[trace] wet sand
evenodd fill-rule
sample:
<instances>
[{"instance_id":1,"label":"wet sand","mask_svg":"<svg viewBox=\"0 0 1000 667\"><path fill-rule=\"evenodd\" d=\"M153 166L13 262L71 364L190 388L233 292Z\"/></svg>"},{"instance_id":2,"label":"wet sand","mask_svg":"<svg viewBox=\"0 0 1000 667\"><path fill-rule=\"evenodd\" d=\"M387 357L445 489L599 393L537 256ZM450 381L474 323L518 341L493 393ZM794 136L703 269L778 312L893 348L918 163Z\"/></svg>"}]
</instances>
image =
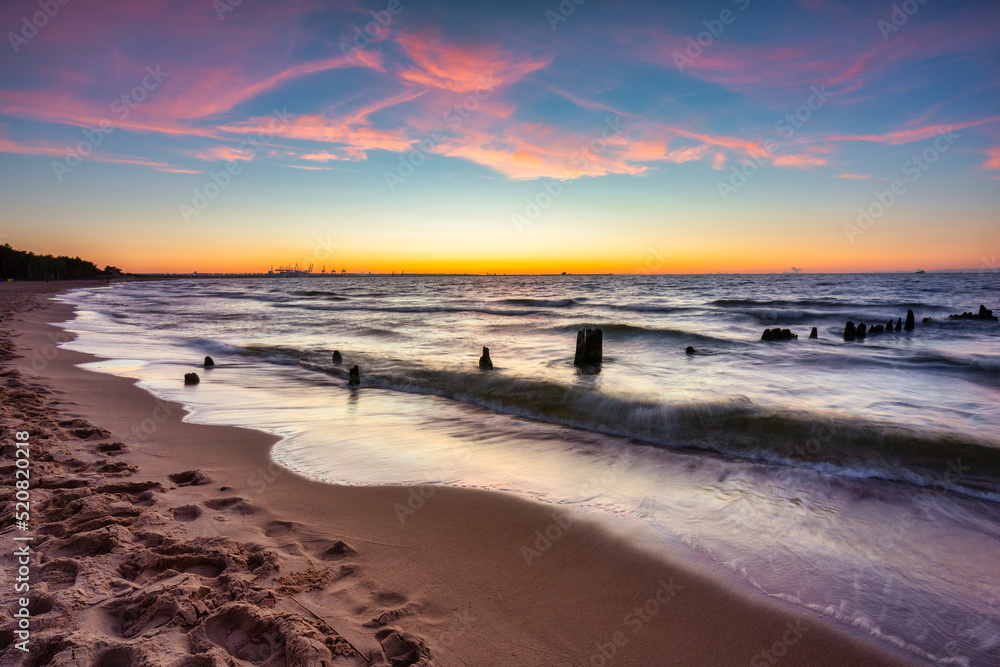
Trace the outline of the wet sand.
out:
<instances>
[{"instance_id":1,"label":"wet sand","mask_svg":"<svg viewBox=\"0 0 1000 667\"><path fill-rule=\"evenodd\" d=\"M658 542L639 525L614 530L604 522L503 493L444 487L345 487L315 483L273 464L269 452L277 437L253 430L190 424L180 404L161 401L129 380L76 367L95 358L55 347L68 336L49 324L73 317L72 308L43 299L65 284L9 283L0 285L0 421L4 463L0 605L15 610L13 535L33 535L31 637L27 656L16 649L10 612L0 626L1 665L413 665L888 665L921 664L828 619L764 596L736 577L678 545ZM19 531L14 518L14 432L30 432L32 488L30 531Z\"/></svg>"}]
</instances>

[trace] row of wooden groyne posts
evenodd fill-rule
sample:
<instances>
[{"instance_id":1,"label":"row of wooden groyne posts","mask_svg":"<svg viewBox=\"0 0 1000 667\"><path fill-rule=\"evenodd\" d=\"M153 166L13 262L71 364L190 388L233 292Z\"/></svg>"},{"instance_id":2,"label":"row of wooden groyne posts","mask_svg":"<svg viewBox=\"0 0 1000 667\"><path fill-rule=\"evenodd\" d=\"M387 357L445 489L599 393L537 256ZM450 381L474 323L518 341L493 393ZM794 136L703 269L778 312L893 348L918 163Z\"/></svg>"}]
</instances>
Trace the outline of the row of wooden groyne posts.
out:
<instances>
[{"instance_id":1,"label":"row of wooden groyne posts","mask_svg":"<svg viewBox=\"0 0 1000 667\"><path fill-rule=\"evenodd\" d=\"M862 322L856 325L851 320L846 323L843 335L845 341L863 339L870 335L915 330L915 317L912 310L908 309L905 321L901 318L897 318L895 324L891 317L885 325L880 324L869 326ZM981 305L978 313L967 312L947 316L951 320L969 320L998 321L998 317L993 315L993 311ZM798 336L787 329L765 329L761 337L761 341L797 340ZM818 338L818 328L813 327L809 336L810 340ZM921 322L926 325L935 323L933 318L925 317Z\"/></svg>"},{"instance_id":2,"label":"row of wooden groyne posts","mask_svg":"<svg viewBox=\"0 0 1000 667\"><path fill-rule=\"evenodd\" d=\"M575 366L592 366L603 362L603 333L601 329L587 329L578 331L574 361ZM851 320L846 323L843 336L845 341L863 339L870 335L907 331L912 331L915 327L915 317L912 310L908 310L905 321L899 317L894 324L891 317L885 325L879 324L868 327L863 322L856 325ZM798 335L788 329L772 328L765 329L761 336L761 341L769 342L798 339ZM968 312L949 316L950 319L998 321L998 317L993 315L993 311L981 305L978 313ZM479 369L484 370L494 370L489 348L484 346L479 361ZM360 367L356 364L349 369L348 382L350 386L360 386ZM194 372L185 374L184 378L185 384L198 384L201 378ZM332 354L332 364L340 366L343 362L342 352L335 349ZM206 355L203 366L207 369L215 366L214 359ZM808 339L818 339L818 328L813 327ZM688 346L685 350L686 354L692 355L696 353L695 347ZM924 324L933 324L933 319L928 317L923 319Z\"/></svg>"},{"instance_id":3,"label":"row of wooden groyne posts","mask_svg":"<svg viewBox=\"0 0 1000 667\"><path fill-rule=\"evenodd\" d=\"M578 332L576 352L574 360L575 365L579 366L600 364L603 359L603 335L601 329L588 329ZM480 370L493 370L493 364L490 355L489 348L484 346L479 363ZM360 367L356 364L349 369L348 383L351 387L360 385ZM185 374L184 379L185 384L192 385L200 383L200 378L197 373L192 372ZM334 350L332 354L332 363L338 366L343 363L343 354L338 350ZM214 367L215 363L211 356L206 356L203 365L205 369Z\"/></svg>"}]
</instances>

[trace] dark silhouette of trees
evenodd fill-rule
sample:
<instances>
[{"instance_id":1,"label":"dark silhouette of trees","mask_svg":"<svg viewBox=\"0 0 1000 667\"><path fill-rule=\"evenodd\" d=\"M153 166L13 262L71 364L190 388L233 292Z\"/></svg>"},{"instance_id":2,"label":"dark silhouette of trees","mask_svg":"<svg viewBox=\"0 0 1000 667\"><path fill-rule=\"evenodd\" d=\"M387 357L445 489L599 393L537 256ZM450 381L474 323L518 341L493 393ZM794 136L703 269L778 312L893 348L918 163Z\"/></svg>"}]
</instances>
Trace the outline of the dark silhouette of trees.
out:
<instances>
[{"instance_id":1,"label":"dark silhouette of trees","mask_svg":"<svg viewBox=\"0 0 1000 667\"><path fill-rule=\"evenodd\" d=\"M0 280L14 279L21 280L68 280L119 277L123 275L122 270L109 266L102 271L93 263L77 257L73 258L65 256L39 255L32 253L13 249L8 243L0 246Z\"/></svg>"}]
</instances>

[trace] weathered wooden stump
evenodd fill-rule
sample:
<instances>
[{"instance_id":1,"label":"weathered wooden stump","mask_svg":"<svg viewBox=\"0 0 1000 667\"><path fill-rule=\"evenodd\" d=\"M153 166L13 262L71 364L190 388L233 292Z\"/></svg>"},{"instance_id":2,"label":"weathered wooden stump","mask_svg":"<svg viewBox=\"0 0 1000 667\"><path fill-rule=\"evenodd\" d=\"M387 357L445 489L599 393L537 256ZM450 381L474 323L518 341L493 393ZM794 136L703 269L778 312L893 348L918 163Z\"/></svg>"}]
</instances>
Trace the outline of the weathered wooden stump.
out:
<instances>
[{"instance_id":1,"label":"weathered wooden stump","mask_svg":"<svg viewBox=\"0 0 1000 667\"><path fill-rule=\"evenodd\" d=\"M587 329L578 332L576 350L574 362L575 365L591 364L598 364L602 362L603 356L603 337L602 330L598 329Z\"/></svg>"},{"instance_id":2,"label":"weathered wooden stump","mask_svg":"<svg viewBox=\"0 0 1000 667\"><path fill-rule=\"evenodd\" d=\"M192 385L200 383L200 377L195 373L186 373L184 377L184 385Z\"/></svg>"},{"instance_id":3,"label":"weathered wooden stump","mask_svg":"<svg viewBox=\"0 0 1000 667\"><path fill-rule=\"evenodd\" d=\"M981 305L978 313L968 312L957 314L949 315L947 319L979 320L998 321L998 317L993 315L993 310L987 309L985 305Z\"/></svg>"},{"instance_id":4,"label":"weathered wooden stump","mask_svg":"<svg viewBox=\"0 0 1000 667\"><path fill-rule=\"evenodd\" d=\"M845 327L844 334L844 340L846 341L855 339L857 335L855 324L854 325L853 321L848 321Z\"/></svg>"},{"instance_id":5,"label":"weathered wooden stump","mask_svg":"<svg viewBox=\"0 0 1000 667\"><path fill-rule=\"evenodd\" d=\"M209 368L214 366L216 364L215 363L211 356L206 356L203 364L205 368Z\"/></svg>"},{"instance_id":6,"label":"weathered wooden stump","mask_svg":"<svg viewBox=\"0 0 1000 667\"><path fill-rule=\"evenodd\" d=\"M761 340L764 341L780 341L793 340L799 337L788 329L774 328L772 329L767 329L762 333Z\"/></svg>"},{"instance_id":7,"label":"weathered wooden stump","mask_svg":"<svg viewBox=\"0 0 1000 667\"><path fill-rule=\"evenodd\" d=\"M349 386L356 386L360 385L360 370L358 365L354 365L349 372Z\"/></svg>"},{"instance_id":8,"label":"weathered wooden stump","mask_svg":"<svg viewBox=\"0 0 1000 667\"><path fill-rule=\"evenodd\" d=\"M813 327L810 333L809 338L810 339L818 339L818 329L815 327Z\"/></svg>"},{"instance_id":9,"label":"weathered wooden stump","mask_svg":"<svg viewBox=\"0 0 1000 667\"><path fill-rule=\"evenodd\" d=\"M332 354L332 363L336 365L341 364L343 360L341 352L338 350L334 350Z\"/></svg>"},{"instance_id":10,"label":"weathered wooden stump","mask_svg":"<svg viewBox=\"0 0 1000 667\"><path fill-rule=\"evenodd\" d=\"M479 368L482 370L493 370L493 365L492 361L490 357L489 348L484 346L483 349L481 358L479 360Z\"/></svg>"},{"instance_id":11,"label":"weathered wooden stump","mask_svg":"<svg viewBox=\"0 0 1000 667\"><path fill-rule=\"evenodd\" d=\"M915 319L914 314L912 310L908 310L904 326L904 330L911 331L915 328Z\"/></svg>"}]
</instances>

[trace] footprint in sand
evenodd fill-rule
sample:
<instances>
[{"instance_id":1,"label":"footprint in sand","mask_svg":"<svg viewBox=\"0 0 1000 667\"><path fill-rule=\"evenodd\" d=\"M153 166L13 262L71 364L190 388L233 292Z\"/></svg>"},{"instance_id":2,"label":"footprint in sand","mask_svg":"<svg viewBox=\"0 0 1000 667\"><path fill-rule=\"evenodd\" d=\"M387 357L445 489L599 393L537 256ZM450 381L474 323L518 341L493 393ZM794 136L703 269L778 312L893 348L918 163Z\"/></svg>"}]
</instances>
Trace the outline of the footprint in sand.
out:
<instances>
[{"instance_id":1,"label":"footprint in sand","mask_svg":"<svg viewBox=\"0 0 1000 667\"><path fill-rule=\"evenodd\" d=\"M175 555L160 555L148 551L136 556L130 557L129 561L124 564L121 569L123 576L130 581L141 583L151 580L163 573L172 570L178 573L188 573L207 578L216 578L226 570L226 562L223 558L195 554Z\"/></svg>"},{"instance_id":2,"label":"footprint in sand","mask_svg":"<svg viewBox=\"0 0 1000 667\"><path fill-rule=\"evenodd\" d=\"M204 625L205 635L211 642L224 649L235 658L257 664L265 662L276 652L284 647L285 640L276 627L257 618L246 604L232 603L222 608L220 612L208 618Z\"/></svg>"},{"instance_id":3,"label":"footprint in sand","mask_svg":"<svg viewBox=\"0 0 1000 667\"><path fill-rule=\"evenodd\" d=\"M105 651L93 662L92 667L135 667L148 664L141 650L135 647L129 646L116 646Z\"/></svg>"},{"instance_id":4,"label":"footprint in sand","mask_svg":"<svg viewBox=\"0 0 1000 667\"><path fill-rule=\"evenodd\" d=\"M294 531L297 526L294 522L276 520L269 522L263 526L265 536L270 537L280 537L285 536Z\"/></svg>"},{"instance_id":5,"label":"footprint in sand","mask_svg":"<svg viewBox=\"0 0 1000 667\"><path fill-rule=\"evenodd\" d=\"M74 561L70 559L58 559L47 562L40 568L40 575L41 579L47 586L49 591L56 591L70 588L76 583L76 579L79 572L79 565Z\"/></svg>"},{"instance_id":6,"label":"footprint in sand","mask_svg":"<svg viewBox=\"0 0 1000 667\"><path fill-rule=\"evenodd\" d=\"M96 439L105 439L110 438L112 434L104 428L97 427L82 419L73 419L59 422L57 424L75 438L83 440Z\"/></svg>"},{"instance_id":7,"label":"footprint in sand","mask_svg":"<svg viewBox=\"0 0 1000 667\"><path fill-rule=\"evenodd\" d=\"M200 470L190 470L169 475L168 479L173 482L182 487L187 486L198 486L208 484L213 480Z\"/></svg>"},{"instance_id":8,"label":"footprint in sand","mask_svg":"<svg viewBox=\"0 0 1000 667\"><path fill-rule=\"evenodd\" d=\"M207 508L218 511L236 511L244 515L249 515L258 513L259 509L241 497L234 496L230 497L207 500L202 504Z\"/></svg>"},{"instance_id":9,"label":"footprint in sand","mask_svg":"<svg viewBox=\"0 0 1000 667\"><path fill-rule=\"evenodd\" d=\"M144 634L149 631L169 623L175 618L180 611L180 607L175 601L168 599L163 599L161 595L144 593L137 598L124 600L109 608L115 632L125 638L133 638Z\"/></svg>"},{"instance_id":10,"label":"footprint in sand","mask_svg":"<svg viewBox=\"0 0 1000 667\"><path fill-rule=\"evenodd\" d=\"M172 509L173 519L180 522L188 522L195 521L203 515L203 512L201 508L195 505L186 505Z\"/></svg>"},{"instance_id":11,"label":"footprint in sand","mask_svg":"<svg viewBox=\"0 0 1000 667\"><path fill-rule=\"evenodd\" d=\"M383 651L393 667L407 667L418 662L424 653L428 653L419 639L409 633L387 628L376 633L376 637L379 641Z\"/></svg>"},{"instance_id":12,"label":"footprint in sand","mask_svg":"<svg viewBox=\"0 0 1000 667\"><path fill-rule=\"evenodd\" d=\"M98 452L111 456L123 454L127 449L123 442L115 442L111 443L104 443L97 445Z\"/></svg>"},{"instance_id":13,"label":"footprint in sand","mask_svg":"<svg viewBox=\"0 0 1000 667\"><path fill-rule=\"evenodd\" d=\"M77 558L85 558L105 555L120 547L122 540L118 533L109 528L103 528L86 533L79 534L65 540L53 540L54 548L49 548L49 553L56 557Z\"/></svg>"},{"instance_id":14,"label":"footprint in sand","mask_svg":"<svg viewBox=\"0 0 1000 667\"><path fill-rule=\"evenodd\" d=\"M21 663L21 667L41 667L49 665L59 653L63 651L67 648L67 644L64 638L60 636L50 637L46 638L39 638L37 642ZM123 665L129 665L132 663L119 663Z\"/></svg>"},{"instance_id":15,"label":"footprint in sand","mask_svg":"<svg viewBox=\"0 0 1000 667\"><path fill-rule=\"evenodd\" d=\"M134 473L138 471L138 467L121 461L105 463L96 468L94 472L107 475L126 475Z\"/></svg>"}]
</instances>

